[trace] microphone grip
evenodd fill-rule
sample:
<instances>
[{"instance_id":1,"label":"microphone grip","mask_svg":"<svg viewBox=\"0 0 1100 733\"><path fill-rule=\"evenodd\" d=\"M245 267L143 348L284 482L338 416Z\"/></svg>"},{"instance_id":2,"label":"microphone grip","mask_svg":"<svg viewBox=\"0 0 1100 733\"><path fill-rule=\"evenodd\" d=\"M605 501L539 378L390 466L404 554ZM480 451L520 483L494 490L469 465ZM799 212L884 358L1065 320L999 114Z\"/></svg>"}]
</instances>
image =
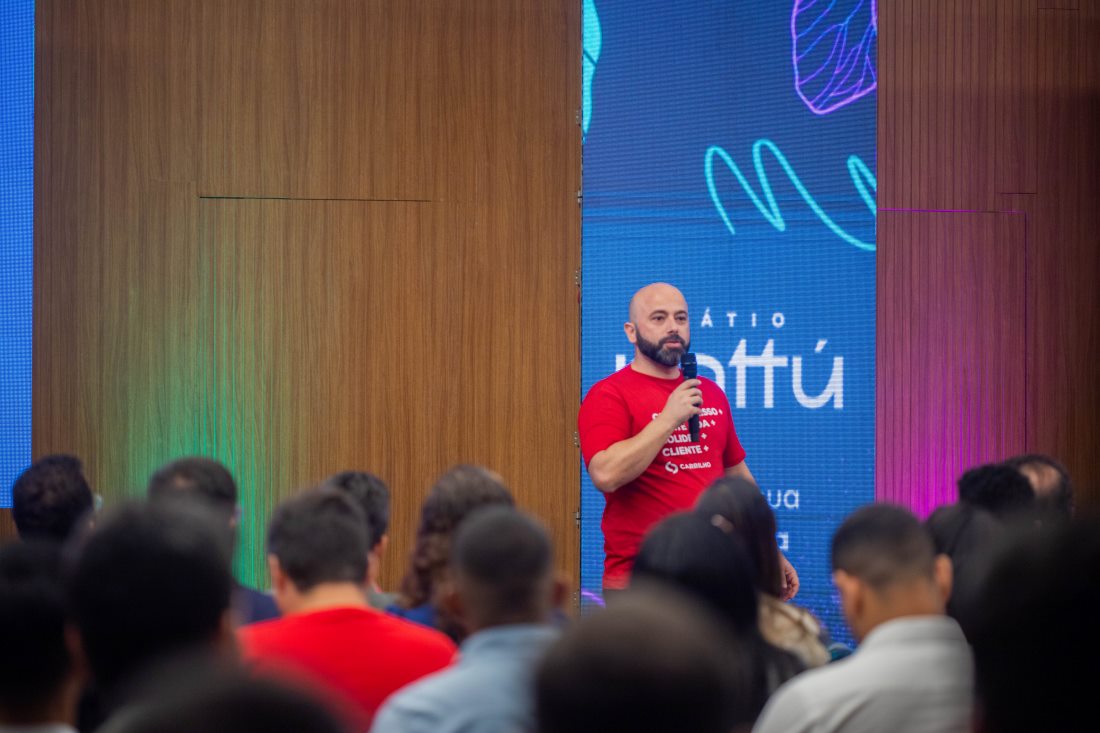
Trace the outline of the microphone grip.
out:
<instances>
[{"instance_id":1,"label":"microphone grip","mask_svg":"<svg viewBox=\"0 0 1100 733\"><path fill-rule=\"evenodd\" d=\"M685 352L681 358L681 369L684 379L693 379L697 378L697 360L694 354L690 352ZM688 426L691 442L699 442L700 432L700 422L698 414L688 418Z\"/></svg>"}]
</instances>

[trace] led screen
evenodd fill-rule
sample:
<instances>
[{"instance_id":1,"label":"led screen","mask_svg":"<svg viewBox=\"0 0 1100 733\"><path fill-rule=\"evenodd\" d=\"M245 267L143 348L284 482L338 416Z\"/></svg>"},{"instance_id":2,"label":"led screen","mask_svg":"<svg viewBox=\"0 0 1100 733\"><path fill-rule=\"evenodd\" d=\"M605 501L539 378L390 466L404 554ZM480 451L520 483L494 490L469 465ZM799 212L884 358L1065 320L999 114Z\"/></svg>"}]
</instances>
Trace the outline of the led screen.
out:
<instances>
[{"instance_id":1,"label":"led screen","mask_svg":"<svg viewBox=\"0 0 1100 733\"><path fill-rule=\"evenodd\" d=\"M828 546L835 527L852 509L873 500L875 363L876 5L870 0L779 2L668 2L664 0L584 0L583 77L582 395L597 381L627 364L634 353L623 332L630 295L646 282L665 281L678 285L688 300L693 351L698 355L701 374L714 380L726 391L749 465L777 516L779 543L800 574L802 587L796 602L813 610L838 640L850 640L840 618L829 576ZM603 554L600 520L605 501L582 470L582 598L589 604L600 600Z\"/></svg>"},{"instance_id":2,"label":"led screen","mask_svg":"<svg viewBox=\"0 0 1100 733\"><path fill-rule=\"evenodd\" d=\"M11 482L30 461L32 280L33 246L32 236L33 170L34 0L9 0L0 4L0 42L3 48L0 64L0 214L0 507L11 507Z\"/></svg>"}]
</instances>

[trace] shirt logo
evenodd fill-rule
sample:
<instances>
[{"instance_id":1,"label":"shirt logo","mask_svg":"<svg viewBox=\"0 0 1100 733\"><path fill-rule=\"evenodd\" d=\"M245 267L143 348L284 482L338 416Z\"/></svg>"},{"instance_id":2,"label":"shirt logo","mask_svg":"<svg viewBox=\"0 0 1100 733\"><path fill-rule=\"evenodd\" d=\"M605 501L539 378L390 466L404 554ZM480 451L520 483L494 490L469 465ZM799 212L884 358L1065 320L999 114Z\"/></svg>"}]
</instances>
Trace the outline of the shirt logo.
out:
<instances>
[{"instance_id":1,"label":"shirt logo","mask_svg":"<svg viewBox=\"0 0 1100 733\"><path fill-rule=\"evenodd\" d=\"M674 463L670 462L666 462L665 467L666 471L672 474L677 474L680 470L678 466Z\"/></svg>"}]
</instances>

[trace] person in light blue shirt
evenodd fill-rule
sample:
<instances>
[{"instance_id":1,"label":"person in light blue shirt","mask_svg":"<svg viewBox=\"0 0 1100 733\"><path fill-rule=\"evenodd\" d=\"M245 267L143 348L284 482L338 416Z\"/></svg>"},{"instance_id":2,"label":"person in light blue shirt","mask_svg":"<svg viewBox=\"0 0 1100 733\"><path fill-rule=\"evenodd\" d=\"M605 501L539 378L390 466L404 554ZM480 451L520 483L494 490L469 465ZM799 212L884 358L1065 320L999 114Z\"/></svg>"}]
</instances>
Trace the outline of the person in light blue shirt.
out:
<instances>
[{"instance_id":1,"label":"person in light blue shirt","mask_svg":"<svg viewBox=\"0 0 1100 733\"><path fill-rule=\"evenodd\" d=\"M450 612L463 622L470 634L461 645L458 664L410 685L389 698L375 718L371 733L516 733L535 730L533 687L534 670L546 649L558 638L558 631L550 622L552 611L561 602L564 587L553 576L550 540L544 528L535 520L509 507L490 507L473 514L460 525L452 551L451 570L454 587L444 600Z\"/></svg>"}]
</instances>

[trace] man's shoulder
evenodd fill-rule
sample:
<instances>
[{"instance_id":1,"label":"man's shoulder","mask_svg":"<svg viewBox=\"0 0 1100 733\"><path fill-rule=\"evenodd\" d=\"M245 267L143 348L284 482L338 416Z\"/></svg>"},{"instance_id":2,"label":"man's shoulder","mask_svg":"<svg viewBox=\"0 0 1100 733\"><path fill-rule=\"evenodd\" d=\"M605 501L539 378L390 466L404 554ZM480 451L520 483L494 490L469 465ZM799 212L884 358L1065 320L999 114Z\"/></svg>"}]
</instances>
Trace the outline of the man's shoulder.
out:
<instances>
[{"instance_id":1,"label":"man's shoulder","mask_svg":"<svg viewBox=\"0 0 1100 733\"><path fill-rule=\"evenodd\" d=\"M630 365L628 365L606 376L594 383L588 392L588 396L612 393L616 394L620 393L625 386L633 382L634 378Z\"/></svg>"},{"instance_id":2,"label":"man's shoulder","mask_svg":"<svg viewBox=\"0 0 1100 733\"><path fill-rule=\"evenodd\" d=\"M528 726L516 726L520 722L528 723L529 713L514 696L503 694L499 688L489 685L483 675L460 666L454 666L434 673L402 689L386 702L376 721L379 731L451 731L524 729Z\"/></svg>"},{"instance_id":3,"label":"man's shoulder","mask_svg":"<svg viewBox=\"0 0 1100 733\"><path fill-rule=\"evenodd\" d=\"M754 728L754 733L770 733L784 731L794 732L813 729L823 711L828 709L836 698L837 693L843 688L843 683L836 679L837 667L848 660L842 660L831 665L802 672L779 688L769 699Z\"/></svg>"},{"instance_id":4,"label":"man's shoulder","mask_svg":"<svg viewBox=\"0 0 1100 733\"><path fill-rule=\"evenodd\" d=\"M725 393L722 387L715 381L707 377L701 375L697 377L701 383L701 389L705 392L713 392L722 395L723 399L725 399Z\"/></svg>"}]
</instances>

